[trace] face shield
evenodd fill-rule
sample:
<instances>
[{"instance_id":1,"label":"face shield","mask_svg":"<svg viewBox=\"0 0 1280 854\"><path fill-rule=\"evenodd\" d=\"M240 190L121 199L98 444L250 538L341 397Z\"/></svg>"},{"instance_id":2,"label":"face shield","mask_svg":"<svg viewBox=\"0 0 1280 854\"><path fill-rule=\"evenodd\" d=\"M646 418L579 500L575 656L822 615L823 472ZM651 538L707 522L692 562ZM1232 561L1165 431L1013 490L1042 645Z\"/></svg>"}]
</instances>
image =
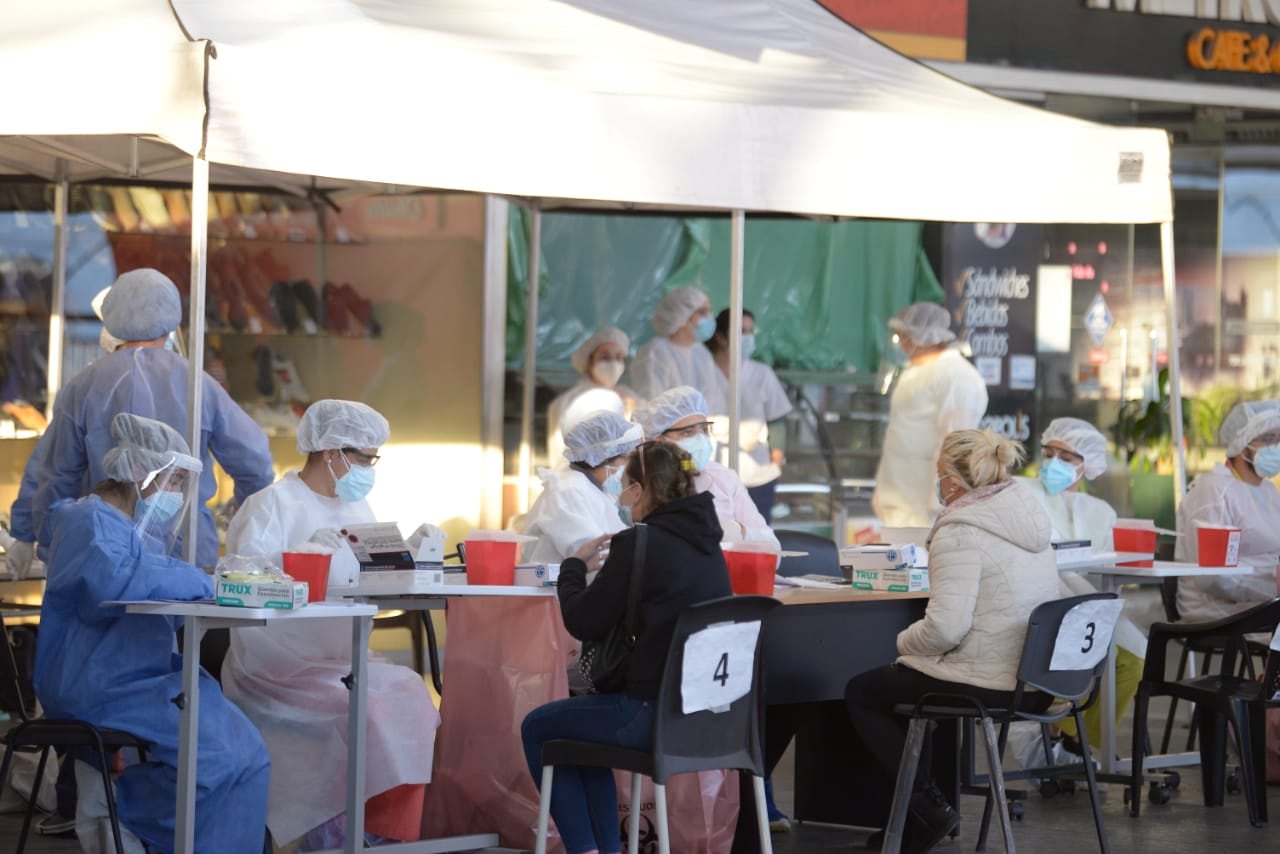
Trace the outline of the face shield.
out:
<instances>
[{"instance_id":1,"label":"face shield","mask_svg":"<svg viewBox=\"0 0 1280 854\"><path fill-rule=\"evenodd\" d=\"M174 554L181 526L197 484L202 465L196 458L171 452L169 461L162 467L149 473L142 481L135 483L137 498L134 511L135 530L147 548L161 554Z\"/></svg>"}]
</instances>

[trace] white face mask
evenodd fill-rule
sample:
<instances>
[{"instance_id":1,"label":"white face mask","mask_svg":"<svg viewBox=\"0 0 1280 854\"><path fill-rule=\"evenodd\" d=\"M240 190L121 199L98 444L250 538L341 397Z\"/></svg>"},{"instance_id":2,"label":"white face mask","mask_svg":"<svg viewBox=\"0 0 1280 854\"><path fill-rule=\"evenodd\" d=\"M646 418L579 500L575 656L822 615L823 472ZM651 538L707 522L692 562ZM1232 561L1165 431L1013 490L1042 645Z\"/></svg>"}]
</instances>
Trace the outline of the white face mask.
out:
<instances>
[{"instance_id":1,"label":"white face mask","mask_svg":"<svg viewBox=\"0 0 1280 854\"><path fill-rule=\"evenodd\" d=\"M750 359L755 350L755 333L744 333L741 337L741 356L743 360Z\"/></svg>"},{"instance_id":2,"label":"white face mask","mask_svg":"<svg viewBox=\"0 0 1280 854\"><path fill-rule=\"evenodd\" d=\"M592 378L602 385L611 388L615 387L625 370L625 361L603 360L593 364L590 371Z\"/></svg>"}]
</instances>

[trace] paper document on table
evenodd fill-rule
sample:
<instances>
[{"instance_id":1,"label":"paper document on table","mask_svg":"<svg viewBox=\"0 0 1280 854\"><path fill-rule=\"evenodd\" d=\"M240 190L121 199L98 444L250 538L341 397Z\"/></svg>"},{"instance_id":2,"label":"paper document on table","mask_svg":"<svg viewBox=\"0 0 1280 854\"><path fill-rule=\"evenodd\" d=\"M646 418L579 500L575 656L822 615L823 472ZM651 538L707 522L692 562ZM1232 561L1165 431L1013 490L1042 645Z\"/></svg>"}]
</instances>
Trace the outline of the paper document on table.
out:
<instances>
[{"instance_id":1,"label":"paper document on table","mask_svg":"<svg viewBox=\"0 0 1280 854\"><path fill-rule=\"evenodd\" d=\"M144 605L148 604L167 605L213 605L217 603L214 598L187 600L165 599L121 600L112 600L101 602L98 607L122 607L132 605Z\"/></svg>"},{"instance_id":2,"label":"paper document on table","mask_svg":"<svg viewBox=\"0 0 1280 854\"><path fill-rule=\"evenodd\" d=\"M727 711L732 703L750 692L754 673L755 657L761 622L757 620L748 622L719 624L710 626L689 636L684 647L681 688L682 712L687 715L704 710L719 712Z\"/></svg>"},{"instance_id":3,"label":"paper document on table","mask_svg":"<svg viewBox=\"0 0 1280 854\"><path fill-rule=\"evenodd\" d=\"M350 525L339 529L339 533L346 539L357 559L362 571L384 569L412 570L416 568L414 558L396 523L375 523L362 525Z\"/></svg>"},{"instance_id":4,"label":"paper document on table","mask_svg":"<svg viewBox=\"0 0 1280 854\"><path fill-rule=\"evenodd\" d=\"M797 587L823 589L831 589L849 587L849 583L830 575L811 574L800 576L775 576L775 587Z\"/></svg>"}]
</instances>

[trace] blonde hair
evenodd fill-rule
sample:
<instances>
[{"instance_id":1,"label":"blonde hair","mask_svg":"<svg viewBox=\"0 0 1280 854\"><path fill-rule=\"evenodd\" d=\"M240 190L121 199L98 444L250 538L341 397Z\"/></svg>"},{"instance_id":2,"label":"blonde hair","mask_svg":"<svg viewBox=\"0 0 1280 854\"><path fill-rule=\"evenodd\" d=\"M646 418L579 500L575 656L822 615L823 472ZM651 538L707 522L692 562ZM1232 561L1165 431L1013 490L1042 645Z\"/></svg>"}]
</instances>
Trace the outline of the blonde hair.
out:
<instances>
[{"instance_id":1,"label":"blonde hair","mask_svg":"<svg viewBox=\"0 0 1280 854\"><path fill-rule=\"evenodd\" d=\"M1021 464L1024 458L1024 452L1020 443L1001 436L988 428L983 430L971 429L955 431L945 436L940 453L939 460L945 472L961 483L968 491L1010 479L1010 470Z\"/></svg>"}]
</instances>

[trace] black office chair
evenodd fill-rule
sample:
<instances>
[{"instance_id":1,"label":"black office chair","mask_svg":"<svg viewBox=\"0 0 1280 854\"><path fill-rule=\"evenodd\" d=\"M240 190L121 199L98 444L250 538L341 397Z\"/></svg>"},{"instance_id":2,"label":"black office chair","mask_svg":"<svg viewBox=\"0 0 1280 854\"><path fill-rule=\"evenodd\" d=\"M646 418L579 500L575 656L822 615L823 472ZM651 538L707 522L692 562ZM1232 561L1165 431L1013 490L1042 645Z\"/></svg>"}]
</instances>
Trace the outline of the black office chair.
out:
<instances>
[{"instance_id":1,"label":"black office chair","mask_svg":"<svg viewBox=\"0 0 1280 854\"><path fill-rule=\"evenodd\" d=\"M1280 655L1273 651L1268 654L1264 679L1259 682L1251 672L1242 672L1240 660L1252 657L1246 634L1259 633L1274 634L1280 622L1280 597L1223 619L1200 623L1154 624L1150 630L1144 673L1135 697L1134 738L1130 802L1131 816L1139 815L1146 713L1151 696L1167 696L1195 703L1205 806L1221 806L1226 782L1226 735L1229 724L1240 747L1243 784L1251 824L1259 828L1267 823L1265 768L1265 712L1280 677ZM1209 637L1221 643L1222 659L1218 674L1168 681L1164 678L1168 642L1178 640L1189 646Z\"/></svg>"},{"instance_id":2,"label":"black office chair","mask_svg":"<svg viewBox=\"0 0 1280 854\"><path fill-rule=\"evenodd\" d=\"M123 731L96 727L84 721L72 719L31 719L27 710L34 708L35 698L24 693L8 631L0 619L0 634L3 638L0 650L0 680L13 691L18 700L16 707L21 722L0 737L5 747L4 759L0 764L0 790L6 785L14 752L39 752L40 756L32 789L33 795L28 804L15 854L24 851L37 800L33 793L39 792L50 749L65 751L83 749L95 751L104 782L108 812L116 851L120 854L124 851L110 775L110 756L121 748L135 748L144 762L148 742Z\"/></svg>"},{"instance_id":3,"label":"black office chair","mask_svg":"<svg viewBox=\"0 0 1280 854\"><path fill-rule=\"evenodd\" d=\"M1006 851L1013 854L1015 849L1003 778L1002 761L1010 723L1023 719L1048 724L1072 717L1080 733L1086 732L1081 715L1096 699L1110 644L1096 643L1094 639L1111 638L1123 608L1114 593L1085 595L1047 602L1037 607L1029 618L1011 708L991 708L964 694L927 694L916 703L896 706L897 713L911 717L907 740L899 770L883 850L889 854L900 853L908 808L927 729L934 721L954 719L978 719L982 725L990 772L990 780L976 851L984 851L993 807L998 804ZM1082 737L1083 763L1100 850L1105 854L1109 852L1088 741ZM1059 699L1043 713L1027 712L1020 707L1028 689L1039 690ZM996 722L1001 723L998 739L993 726Z\"/></svg>"},{"instance_id":4,"label":"black office chair","mask_svg":"<svg viewBox=\"0 0 1280 854\"><path fill-rule=\"evenodd\" d=\"M838 548L833 540L814 533L779 529L774 531L784 551L800 551L807 552L805 556L783 557L776 574L788 577L816 574L833 576L837 579L844 579L840 569Z\"/></svg>"},{"instance_id":5,"label":"black office chair","mask_svg":"<svg viewBox=\"0 0 1280 854\"><path fill-rule=\"evenodd\" d=\"M667 821L665 783L672 775L705 770L739 770L753 775L761 849L767 854L773 854L764 795L765 767L763 745L764 704L762 646L765 625L757 637L749 693L732 702L727 709L699 711L686 716L682 711L682 685L684 654L688 637L713 625L763 621L779 601L762 596L733 596L692 606L680 615L673 636L657 702L652 751L642 751L586 741L555 739L543 744L541 795L537 834L537 854L545 854L551 794L556 766L588 766L623 770L633 773L630 815L639 815L641 775L650 777L654 782L660 854L671 854ZM629 822L628 851L637 854L639 821Z\"/></svg>"}]
</instances>

